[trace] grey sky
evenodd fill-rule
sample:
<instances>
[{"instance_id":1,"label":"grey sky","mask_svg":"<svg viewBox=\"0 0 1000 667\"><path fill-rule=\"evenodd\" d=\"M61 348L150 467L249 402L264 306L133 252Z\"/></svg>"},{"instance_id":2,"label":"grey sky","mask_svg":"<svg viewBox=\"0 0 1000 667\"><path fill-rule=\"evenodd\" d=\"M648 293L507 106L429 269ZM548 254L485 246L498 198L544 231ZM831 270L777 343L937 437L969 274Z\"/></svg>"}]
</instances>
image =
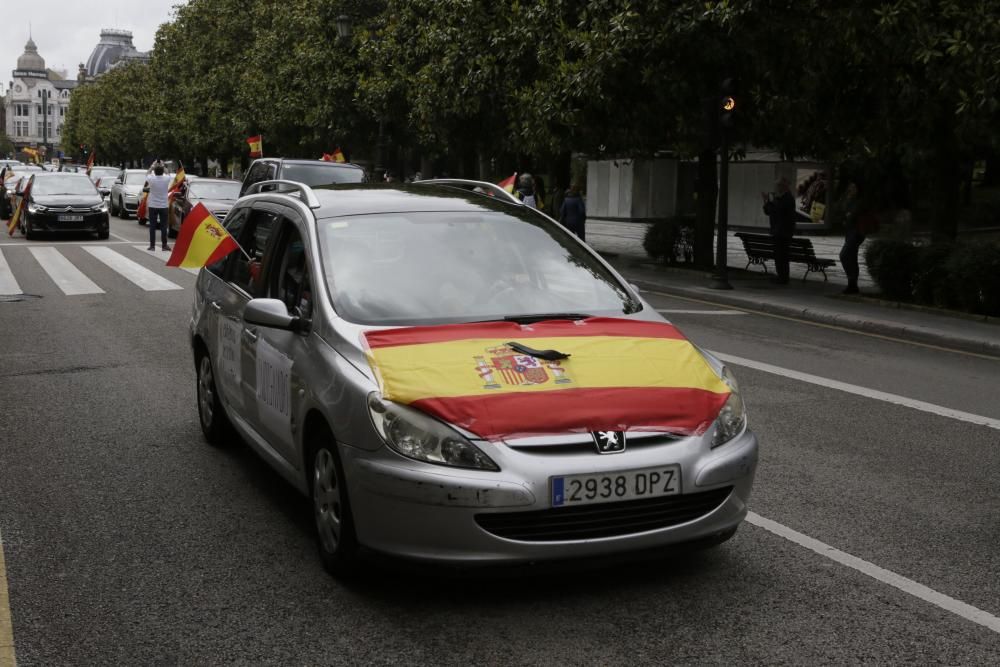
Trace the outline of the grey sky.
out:
<instances>
[{"instance_id":1,"label":"grey sky","mask_svg":"<svg viewBox=\"0 0 1000 667\"><path fill-rule=\"evenodd\" d=\"M65 70L70 78L75 78L79 63L85 62L100 39L101 28L129 29L133 34L133 43L138 50L147 51L152 49L155 33L159 25L172 19L174 5L185 4L186 0L0 0L0 93L6 92L17 58L22 54L29 35L29 21L33 39L48 68L56 70Z\"/></svg>"}]
</instances>

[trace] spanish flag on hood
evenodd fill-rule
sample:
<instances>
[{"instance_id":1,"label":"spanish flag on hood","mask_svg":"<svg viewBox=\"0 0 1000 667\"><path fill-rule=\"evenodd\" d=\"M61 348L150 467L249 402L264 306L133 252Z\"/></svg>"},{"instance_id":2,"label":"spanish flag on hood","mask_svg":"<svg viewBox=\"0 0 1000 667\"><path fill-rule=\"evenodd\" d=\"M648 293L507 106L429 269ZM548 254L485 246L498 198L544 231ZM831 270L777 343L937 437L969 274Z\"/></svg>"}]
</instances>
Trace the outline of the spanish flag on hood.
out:
<instances>
[{"instance_id":1,"label":"spanish flag on hood","mask_svg":"<svg viewBox=\"0 0 1000 667\"><path fill-rule=\"evenodd\" d=\"M579 321L553 320L527 325L499 322L388 329L364 333L366 353L384 399L411 406L486 439L497 440L510 437L613 430L666 431L696 435L707 431L730 395L730 389L695 347L671 324L615 318L591 318Z\"/></svg>"}]
</instances>

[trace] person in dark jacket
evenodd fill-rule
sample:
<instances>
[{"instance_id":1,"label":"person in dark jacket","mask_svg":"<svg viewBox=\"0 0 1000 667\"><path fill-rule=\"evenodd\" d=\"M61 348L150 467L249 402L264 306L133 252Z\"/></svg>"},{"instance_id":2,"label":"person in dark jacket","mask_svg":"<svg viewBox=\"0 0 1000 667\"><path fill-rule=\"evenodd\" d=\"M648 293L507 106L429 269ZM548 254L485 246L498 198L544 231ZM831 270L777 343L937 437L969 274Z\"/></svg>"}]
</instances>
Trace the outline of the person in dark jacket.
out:
<instances>
[{"instance_id":1,"label":"person in dark jacket","mask_svg":"<svg viewBox=\"0 0 1000 667\"><path fill-rule=\"evenodd\" d=\"M573 184L567 193L560 207L559 214L559 222L579 237L581 241L585 241L586 206L579 189L580 186Z\"/></svg>"},{"instance_id":2,"label":"person in dark jacket","mask_svg":"<svg viewBox=\"0 0 1000 667\"><path fill-rule=\"evenodd\" d=\"M848 280L847 287L843 290L844 294L859 294L858 282L860 269L858 256L860 248L865 239L865 235L859 210L858 189L856 183L850 182L847 187L844 198L840 205L840 212L845 232L845 241L839 256Z\"/></svg>"},{"instance_id":3,"label":"person in dark jacket","mask_svg":"<svg viewBox=\"0 0 1000 667\"><path fill-rule=\"evenodd\" d=\"M787 284L789 280L789 246L795 230L795 200L790 190L790 183L787 178L783 177L776 182L776 191L772 193L761 193L764 200L764 212L769 218L771 236L775 239L775 270L777 275L773 282L780 284Z\"/></svg>"}]
</instances>

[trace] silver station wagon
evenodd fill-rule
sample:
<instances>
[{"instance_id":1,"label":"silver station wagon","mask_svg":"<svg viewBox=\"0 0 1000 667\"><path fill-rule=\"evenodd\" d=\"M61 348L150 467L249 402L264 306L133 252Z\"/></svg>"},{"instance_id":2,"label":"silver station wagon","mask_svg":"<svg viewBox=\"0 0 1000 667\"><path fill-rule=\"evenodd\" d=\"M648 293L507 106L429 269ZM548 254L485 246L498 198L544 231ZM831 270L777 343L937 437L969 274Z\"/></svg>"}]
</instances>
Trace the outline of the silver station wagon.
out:
<instances>
[{"instance_id":1,"label":"silver station wagon","mask_svg":"<svg viewBox=\"0 0 1000 667\"><path fill-rule=\"evenodd\" d=\"M458 565L522 563L614 555L680 545L711 546L730 538L746 516L759 451L731 370L684 338L599 256L562 226L489 183L439 179L407 185L344 184L313 188L284 180L257 183L232 208L224 224L243 249L200 271L190 325L200 422L208 442L221 445L238 435L295 487L311 498L322 562L333 575L349 575L372 553Z\"/></svg>"}]
</instances>

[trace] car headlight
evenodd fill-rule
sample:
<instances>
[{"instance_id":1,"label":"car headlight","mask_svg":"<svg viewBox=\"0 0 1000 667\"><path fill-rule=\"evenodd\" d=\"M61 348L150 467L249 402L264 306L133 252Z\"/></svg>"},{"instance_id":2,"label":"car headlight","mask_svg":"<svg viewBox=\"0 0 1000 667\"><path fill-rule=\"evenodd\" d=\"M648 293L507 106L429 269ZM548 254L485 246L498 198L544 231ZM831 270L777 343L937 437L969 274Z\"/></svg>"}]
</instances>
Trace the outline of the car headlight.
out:
<instances>
[{"instance_id":1,"label":"car headlight","mask_svg":"<svg viewBox=\"0 0 1000 667\"><path fill-rule=\"evenodd\" d=\"M33 203L28 203L27 208L28 212L32 214L36 214L47 210L46 207L38 205Z\"/></svg>"},{"instance_id":2,"label":"car headlight","mask_svg":"<svg viewBox=\"0 0 1000 667\"><path fill-rule=\"evenodd\" d=\"M720 411L715 423L715 431L713 435L712 448L725 444L737 436L745 429L747 422L746 410L740 392L737 380L728 367L723 367L721 377L730 389L730 395Z\"/></svg>"},{"instance_id":3,"label":"car headlight","mask_svg":"<svg viewBox=\"0 0 1000 667\"><path fill-rule=\"evenodd\" d=\"M92 206L92 210L96 212L104 213L108 212L109 208L107 202L103 202L100 204L93 207Z\"/></svg>"},{"instance_id":4,"label":"car headlight","mask_svg":"<svg viewBox=\"0 0 1000 667\"><path fill-rule=\"evenodd\" d=\"M126 193L125 196L128 199L136 199L138 198L138 194Z\"/></svg>"},{"instance_id":5,"label":"car headlight","mask_svg":"<svg viewBox=\"0 0 1000 667\"><path fill-rule=\"evenodd\" d=\"M372 423L379 434L389 447L403 456L430 463L455 467L499 471L499 467L477 447L448 426L411 408L383 400L377 392L369 395L368 405Z\"/></svg>"}]
</instances>

